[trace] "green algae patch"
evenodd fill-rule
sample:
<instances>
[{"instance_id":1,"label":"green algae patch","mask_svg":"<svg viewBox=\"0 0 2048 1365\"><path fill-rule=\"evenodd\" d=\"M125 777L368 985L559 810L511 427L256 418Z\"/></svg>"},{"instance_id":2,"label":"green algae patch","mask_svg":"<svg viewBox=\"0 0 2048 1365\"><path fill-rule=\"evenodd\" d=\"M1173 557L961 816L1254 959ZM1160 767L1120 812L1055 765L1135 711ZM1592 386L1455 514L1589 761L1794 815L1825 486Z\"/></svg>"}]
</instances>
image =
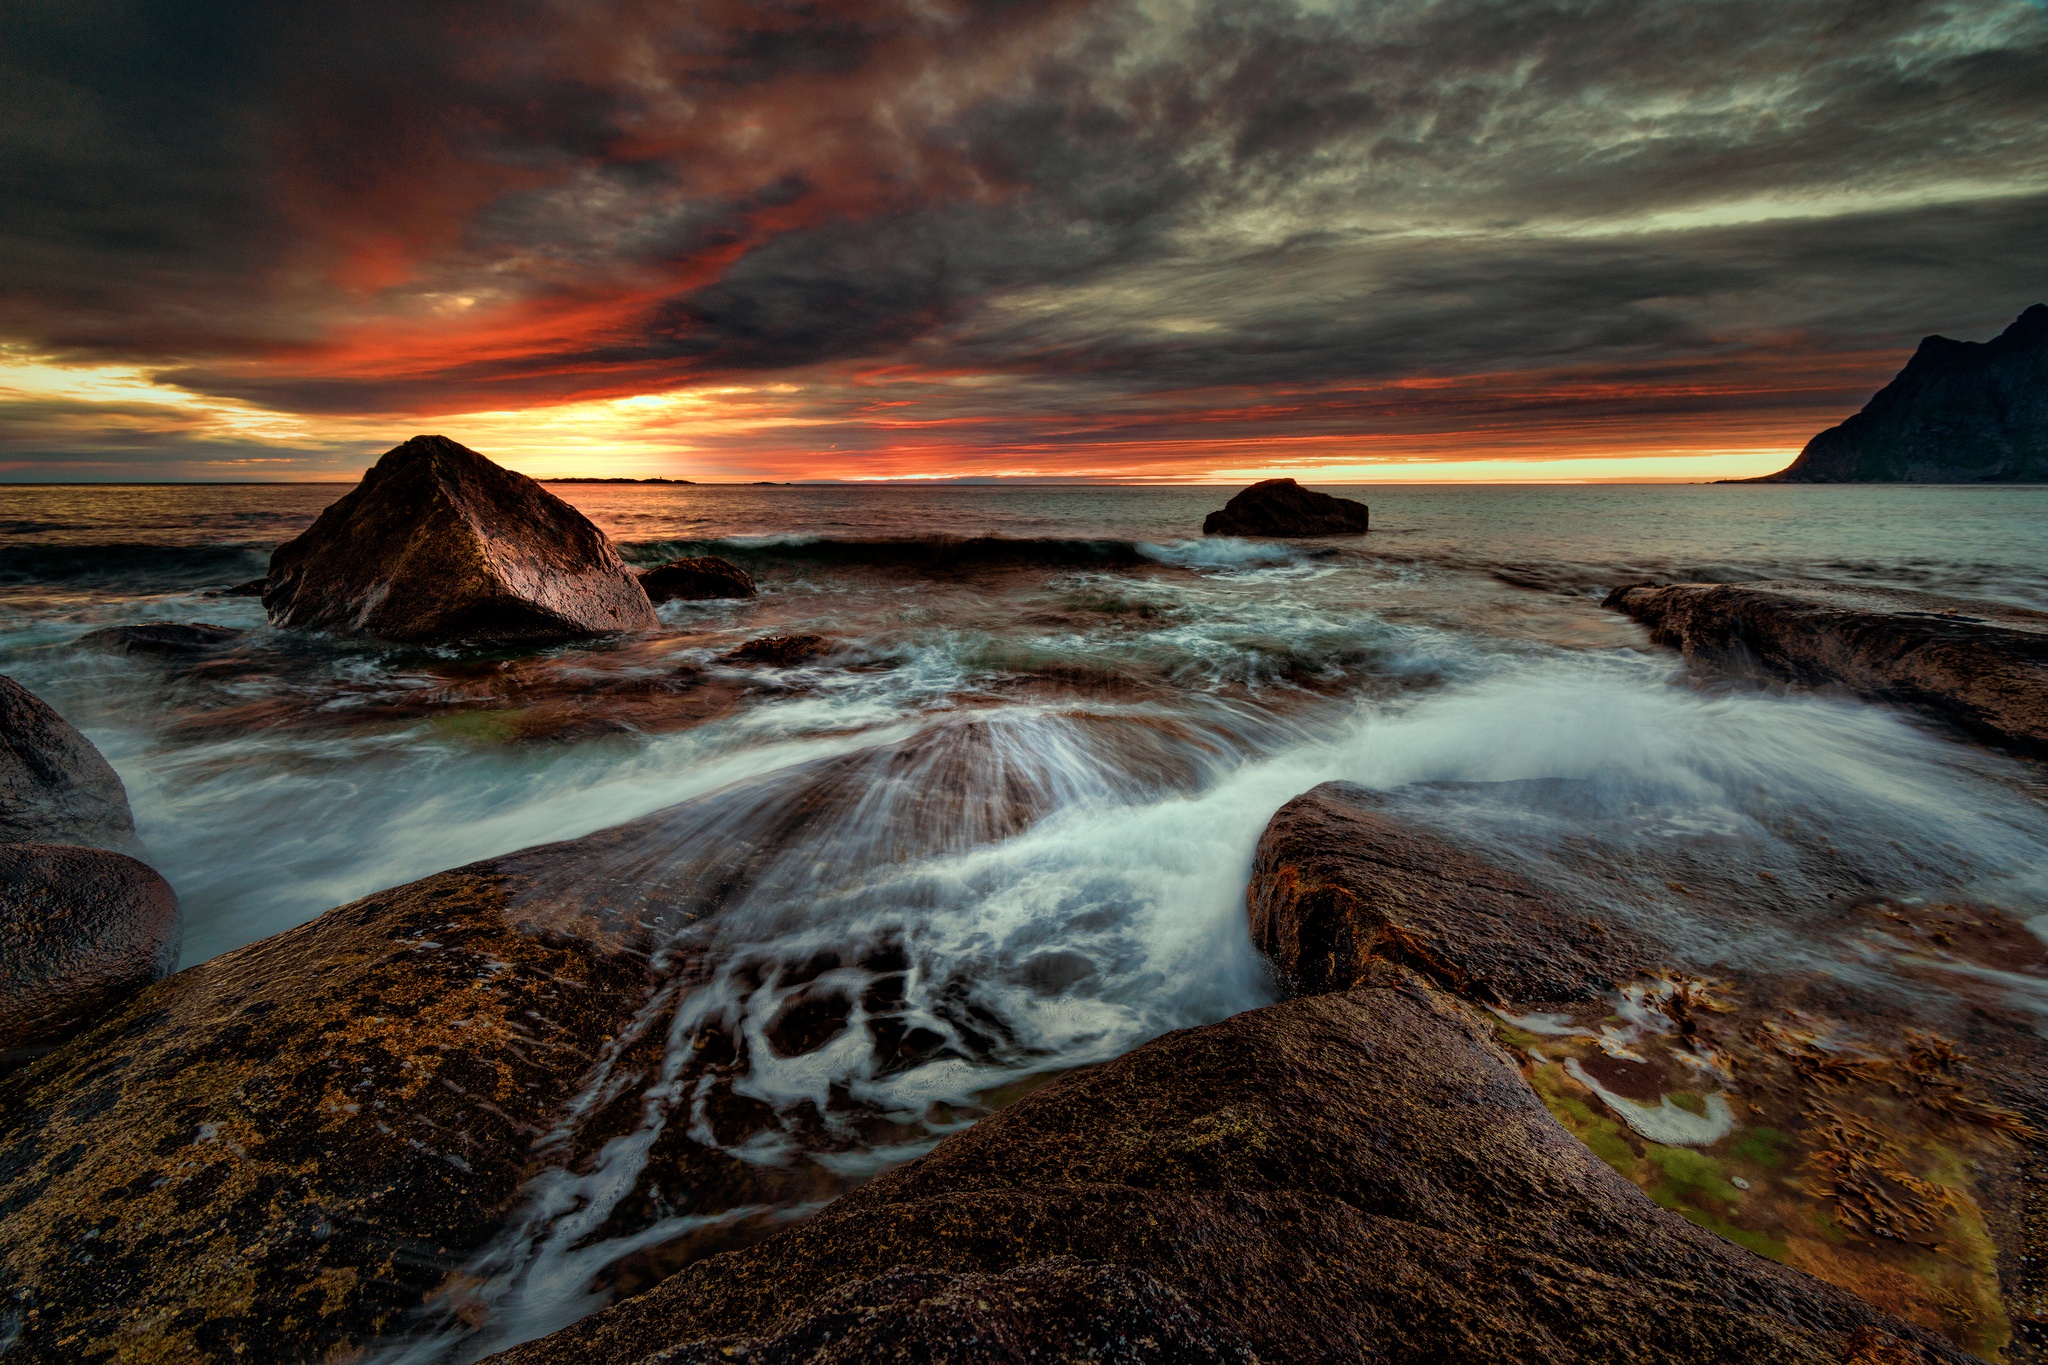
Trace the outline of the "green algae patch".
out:
<instances>
[{"instance_id":1,"label":"green algae patch","mask_svg":"<svg viewBox=\"0 0 2048 1365\"><path fill-rule=\"evenodd\" d=\"M2031 1133L2022 1120L1981 1098L1970 1081L1967 1061L1950 1041L1910 1031L1883 1043L1852 1037L1844 1027L1807 1015L1758 1018L1699 986L1660 976L1631 998L1672 1002L1670 1029L1630 1027L1599 1005L1582 1009L1567 1031L1538 1035L1496 1015L1494 1035L1524 1058L1523 1074L1554 1118L1600 1160L1635 1184L1657 1205L1760 1256L1797 1267L1934 1332L1986 1360L1999 1361L2014 1332L1998 1275L1998 1247L1977 1200L1981 1159ZM1696 1147L1651 1139L1660 1105L1704 1118L1718 1093L1736 1118L1732 1129Z\"/></svg>"}]
</instances>

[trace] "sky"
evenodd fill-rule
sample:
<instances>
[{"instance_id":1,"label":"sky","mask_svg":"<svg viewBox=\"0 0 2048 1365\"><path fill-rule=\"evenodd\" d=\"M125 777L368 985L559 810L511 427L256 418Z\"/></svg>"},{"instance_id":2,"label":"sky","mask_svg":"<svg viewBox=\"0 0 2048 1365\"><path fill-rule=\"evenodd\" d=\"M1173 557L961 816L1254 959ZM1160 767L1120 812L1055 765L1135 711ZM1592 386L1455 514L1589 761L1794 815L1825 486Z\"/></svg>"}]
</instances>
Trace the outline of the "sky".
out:
<instances>
[{"instance_id":1,"label":"sky","mask_svg":"<svg viewBox=\"0 0 2048 1365\"><path fill-rule=\"evenodd\" d=\"M350 0L11 0L0 8L0 480L349 478L398 440L439 431L527 473L732 479L1013 477L1234 482L1279 473L1311 481L1733 478L1783 467L1811 435L1861 406L1930 332L1983 340L2048 293L2048 0L693 0Z\"/></svg>"}]
</instances>

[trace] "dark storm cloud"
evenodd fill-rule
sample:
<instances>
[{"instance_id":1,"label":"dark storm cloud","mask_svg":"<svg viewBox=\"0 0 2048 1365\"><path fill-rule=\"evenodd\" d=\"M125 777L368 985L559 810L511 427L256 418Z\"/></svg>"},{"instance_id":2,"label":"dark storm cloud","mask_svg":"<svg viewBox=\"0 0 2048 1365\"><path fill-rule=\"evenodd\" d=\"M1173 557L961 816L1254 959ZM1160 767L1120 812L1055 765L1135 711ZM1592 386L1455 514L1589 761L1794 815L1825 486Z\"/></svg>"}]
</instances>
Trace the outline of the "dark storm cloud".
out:
<instances>
[{"instance_id":1,"label":"dark storm cloud","mask_svg":"<svg viewBox=\"0 0 2048 1365\"><path fill-rule=\"evenodd\" d=\"M1377 382L1407 374L1702 361L1787 346L1858 355L1939 328L1982 334L2048 290L2042 191L2048 184L2048 13L2022 0L1441 0L1437 3L929 4L906 0L738 4L173 4L166 0L71 0L0 7L0 332L32 347L162 365L177 383L299 412L462 411L868 361L1040 376L1063 403L1226 383Z\"/></svg>"}]
</instances>

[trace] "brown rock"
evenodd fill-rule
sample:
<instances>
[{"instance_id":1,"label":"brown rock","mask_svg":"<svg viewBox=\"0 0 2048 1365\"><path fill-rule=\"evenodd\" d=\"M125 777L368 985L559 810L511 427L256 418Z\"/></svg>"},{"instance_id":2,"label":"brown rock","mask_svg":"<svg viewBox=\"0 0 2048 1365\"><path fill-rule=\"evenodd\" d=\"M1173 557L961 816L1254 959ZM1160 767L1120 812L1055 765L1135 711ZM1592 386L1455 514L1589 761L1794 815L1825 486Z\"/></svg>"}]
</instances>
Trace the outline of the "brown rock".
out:
<instances>
[{"instance_id":1,"label":"brown rock","mask_svg":"<svg viewBox=\"0 0 2048 1365\"><path fill-rule=\"evenodd\" d=\"M1471 1010L1404 969L1383 964L1368 987L1297 1000L1162 1038L1115 1062L1056 1083L759 1246L720 1255L553 1336L495 1357L502 1365L623 1365L650 1361L976 1359L996 1359L1758 1362L1839 1362L1849 1349L1896 1348L1908 1361L1966 1361L1954 1348L1806 1276L1760 1259L1658 1208L1560 1128ZM1150 1315L1157 1330L1129 1330Z\"/></svg>"},{"instance_id":2,"label":"brown rock","mask_svg":"<svg viewBox=\"0 0 2048 1365\"><path fill-rule=\"evenodd\" d=\"M1647 945L1623 930L1607 928L1515 875L1386 812L1384 799L1362 788L1331 782L1289 802L1272 818L1258 845L1248 896L1252 939L1295 991L1306 995L1350 988L1380 960L1400 962L1469 999L1556 1001L1587 998L1656 959Z\"/></svg>"},{"instance_id":3,"label":"brown rock","mask_svg":"<svg viewBox=\"0 0 2048 1365\"><path fill-rule=\"evenodd\" d=\"M727 662L764 664L780 667L789 667L824 653L830 649L830 642L818 635L798 634L765 636L746 642L720 657Z\"/></svg>"},{"instance_id":4,"label":"brown rock","mask_svg":"<svg viewBox=\"0 0 2048 1365\"><path fill-rule=\"evenodd\" d=\"M511 854L372 895L149 986L59 1048L0 1078L0 1306L16 1335L6 1360L26 1362L346 1360L375 1341L417 1327L466 1283L462 1272L524 1206L525 1183L539 1168L578 1167L642 1121L643 1087L628 1082L591 1111L567 1114L602 1060L614 1078L659 1073L668 1031L634 1024L665 972L691 969L690 951L673 946L678 925L719 908L718 889L747 885L753 861L775 856L774 835L802 828L807 810L762 811L752 840L680 855L712 812L688 805L582 839ZM830 1197L844 1186L809 1162L784 1170L742 1160L692 1140L679 1120L665 1132L658 1179L702 1213L785 1207ZM744 1074L711 1021L677 1083L717 1114L754 1104L731 1093Z\"/></svg>"},{"instance_id":5,"label":"brown rock","mask_svg":"<svg viewBox=\"0 0 2048 1365\"><path fill-rule=\"evenodd\" d=\"M1204 534L1264 537L1301 537L1364 534L1370 526L1367 505L1300 487L1291 477L1257 482L1232 497L1225 507L1204 519Z\"/></svg>"},{"instance_id":6,"label":"brown rock","mask_svg":"<svg viewBox=\"0 0 2048 1365\"><path fill-rule=\"evenodd\" d=\"M239 629L203 623L146 623L103 628L88 632L75 642L79 647L132 656L172 660L200 658L221 651L246 633Z\"/></svg>"},{"instance_id":7,"label":"brown rock","mask_svg":"<svg viewBox=\"0 0 2048 1365\"><path fill-rule=\"evenodd\" d=\"M649 629L656 625L649 602L605 535L575 509L523 475L511 472L443 436L418 436L386 453L353 490L328 507L308 530L274 552L263 598L273 624L417 643L472 642L529 643Z\"/></svg>"},{"instance_id":8,"label":"brown rock","mask_svg":"<svg viewBox=\"0 0 2048 1365\"><path fill-rule=\"evenodd\" d=\"M107 850L69 845L14 843L0 846L0 1068L23 1061L82 1029L127 996L167 975L175 964L182 934L177 896L161 876L138 860Z\"/></svg>"},{"instance_id":9,"label":"brown rock","mask_svg":"<svg viewBox=\"0 0 2048 1365\"><path fill-rule=\"evenodd\" d=\"M1731 584L1634 585L1615 589L1606 603L1648 626L1653 642L1678 647L1690 664L1753 671L1769 677L1808 684L1838 684L1868 698L1906 703L1936 714L1976 736L2033 756L2048 755L2048 614L1900 590L1773 582Z\"/></svg>"},{"instance_id":10,"label":"brown rock","mask_svg":"<svg viewBox=\"0 0 2048 1365\"><path fill-rule=\"evenodd\" d=\"M679 558L641 574L640 583L653 603L675 600L688 601L753 597L758 593L753 579L743 570L720 557Z\"/></svg>"},{"instance_id":11,"label":"brown rock","mask_svg":"<svg viewBox=\"0 0 2048 1365\"><path fill-rule=\"evenodd\" d=\"M12 680L0 675L0 843L31 842L91 845L135 854L141 852L122 781L94 746L44 702Z\"/></svg>"}]
</instances>

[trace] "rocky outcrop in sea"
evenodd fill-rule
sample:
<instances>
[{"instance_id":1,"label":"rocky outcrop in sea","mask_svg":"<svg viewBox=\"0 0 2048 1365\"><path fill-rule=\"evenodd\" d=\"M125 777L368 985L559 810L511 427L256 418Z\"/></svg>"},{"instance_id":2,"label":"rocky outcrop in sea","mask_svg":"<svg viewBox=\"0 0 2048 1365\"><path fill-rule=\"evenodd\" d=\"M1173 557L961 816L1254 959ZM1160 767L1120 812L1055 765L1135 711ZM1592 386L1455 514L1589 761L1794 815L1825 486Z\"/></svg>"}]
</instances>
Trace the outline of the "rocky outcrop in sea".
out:
<instances>
[{"instance_id":1,"label":"rocky outcrop in sea","mask_svg":"<svg viewBox=\"0 0 2048 1365\"><path fill-rule=\"evenodd\" d=\"M1980 344L1936 335L1925 338L1905 367L1856 414L1811 439L1791 466L1775 474L1744 483L2048 483L2048 306L2036 304L2026 309L2000 336Z\"/></svg>"},{"instance_id":2,"label":"rocky outcrop in sea","mask_svg":"<svg viewBox=\"0 0 2048 1365\"><path fill-rule=\"evenodd\" d=\"M1633 585L1614 589L1606 603L1648 626L1652 642L1677 647L1690 663L1799 683L1840 685L1868 698L1905 703L1939 716L1975 736L2035 756L2048 755L2048 613L1904 590L1777 582Z\"/></svg>"},{"instance_id":3,"label":"rocky outcrop in sea","mask_svg":"<svg viewBox=\"0 0 2048 1365\"><path fill-rule=\"evenodd\" d=\"M1369 509L1363 504L1302 487L1290 477L1258 481L1233 496L1224 508L1210 514L1203 523L1204 534L1252 537L1305 537L1364 534L1369 528Z\"/></svg>"},{"instance_id":4,"label":"rocky outcrop in sea","mask_svg":"<svg viewBox=\"0 0 2048 1365\"><path fill-rule=\"evenodd\" d=\"M578 511L523 475L508 471L444 436L418 436L387 452L352 491L328 507L309 529L276 549L262 597L273 624L409 643L538 643L651 629L656 623L648 597L606 536Z\"/></svg>"}]
</instances>

